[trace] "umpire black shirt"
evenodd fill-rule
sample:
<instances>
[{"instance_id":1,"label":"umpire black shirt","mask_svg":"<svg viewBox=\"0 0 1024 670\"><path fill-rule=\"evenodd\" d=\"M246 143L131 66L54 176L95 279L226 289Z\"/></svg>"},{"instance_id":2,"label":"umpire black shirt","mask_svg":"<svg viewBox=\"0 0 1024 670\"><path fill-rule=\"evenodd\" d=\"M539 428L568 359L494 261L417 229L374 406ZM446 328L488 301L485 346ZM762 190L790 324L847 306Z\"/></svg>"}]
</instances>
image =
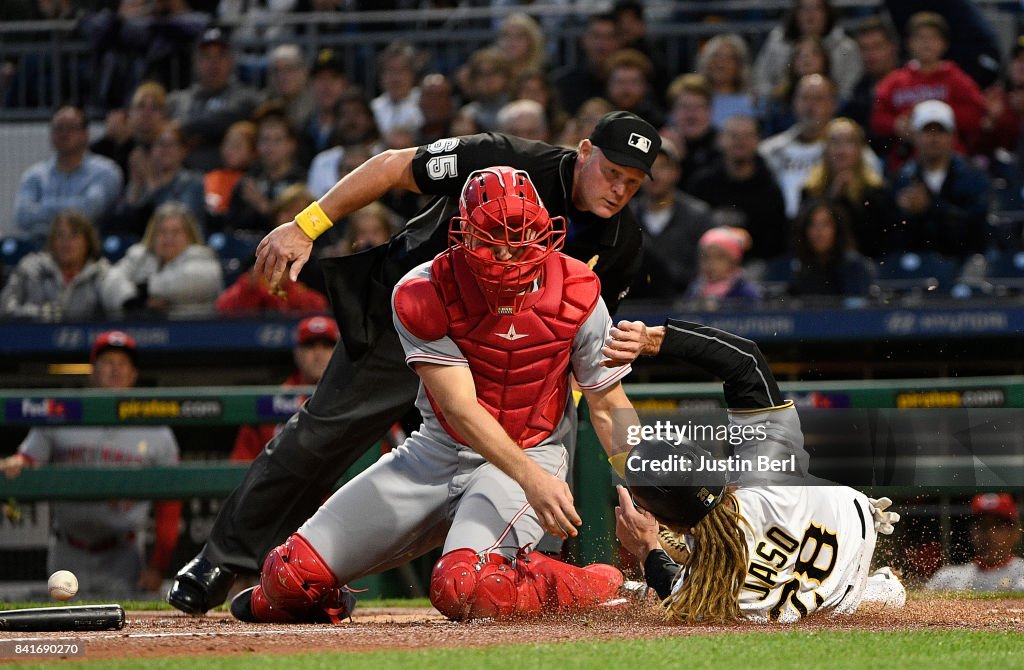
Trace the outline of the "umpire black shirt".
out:
<instances>
[{"instance_id":1,"label":"umpire black shirt","mask_svg":"<svg viewBox=\"0 0 1024 670\"><path fill-rule=\"evenodd\" d=\"M418 149L412 163L413 174L420 191L436 197L385 245L353 256L322 261L331 300L346 347L353 359L363 353L382 328L391 329L390 293L396 282L414 267L433 258L447 247L450 219L458 213L459 197L469 174L483 168L505 165L528 172L549 214L566 218L567 235L564 253L592 266L601 281L602 297L613 314L637 275L642 253L642 230L627 206L611 219L574 209L571 198L577 151L496 133L485 133L439 140Z\"/></svg>"}]
</instances>

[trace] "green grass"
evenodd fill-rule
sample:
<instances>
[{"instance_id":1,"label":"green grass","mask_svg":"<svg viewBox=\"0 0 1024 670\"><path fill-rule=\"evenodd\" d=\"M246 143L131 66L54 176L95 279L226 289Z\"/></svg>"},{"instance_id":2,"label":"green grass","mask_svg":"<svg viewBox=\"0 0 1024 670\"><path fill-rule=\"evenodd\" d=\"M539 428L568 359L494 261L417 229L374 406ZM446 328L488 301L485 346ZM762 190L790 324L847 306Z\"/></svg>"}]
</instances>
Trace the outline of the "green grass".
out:
<instances>
[{"instance_id":1,"label":"green grass","mask_svg":"<svg viewBox=\"0 0 1024 670\"><path fill-rule=\"evenodd\" d=\"M776 630L772 632L738 633L621 641L583 641L553 644L527 644L486 648L460 648L352 653L325 653L278 656L264 654L228 657L204 657L200 664L205 669L230 670L343 668L347 670L371 670L479 668L502 670L555 667L568 670L580 668L666 670L693 668L778 670L811 669L873 669L895 670L923 669L1019 668L1024 654L1024 636L1016 633L954 631L876 632L848 631L810 632ZM195 670L196 658L164 659L87 661L74 667L121 669L141 667L171 670ZM18 666L46 668L59 667L56 663Z\"/></svg>"}]
</instances>

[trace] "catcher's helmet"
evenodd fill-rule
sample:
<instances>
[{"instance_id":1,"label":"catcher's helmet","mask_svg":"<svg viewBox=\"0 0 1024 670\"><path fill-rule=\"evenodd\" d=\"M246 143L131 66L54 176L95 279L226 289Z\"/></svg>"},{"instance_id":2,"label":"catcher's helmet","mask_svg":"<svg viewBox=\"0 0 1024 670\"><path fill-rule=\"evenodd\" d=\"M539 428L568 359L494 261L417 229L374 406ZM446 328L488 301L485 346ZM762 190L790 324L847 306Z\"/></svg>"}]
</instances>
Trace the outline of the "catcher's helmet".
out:
<instances>
[{"instance_id":1,"label":"catcher's helmet","mask_svg":"<svg viewBox=\"0 0 1024 670\"><path fill-rule=\"evenodd\" d=\"M625 469L625 480L636 505L650 512L662 523L692 528L718 505L726 488L727 476L725 472L695 471L702 459L713 460L711 454L696 443L684 441L677 445L659 439L659 441L643 441L631 450ZM674 468L666 469L661 466L670 463L674 464ZM658 463L657 470L650 467L652 463Z\"/></svg>"},{"instance_id":2,"label":"catcher's helmet","mask_svg":"<svg viewBox=\"0 0 1024 670\"><path fill-rule=\"evenodd\" d=\"M565 226L563 217L550 217L526 172L505 166L499 166L473 172L468 178L460 198L460 215L453 218L449 230L449 243L464 254L467 264L496 314L513 314L518 312L533 282L541 277L545 258L563 247L565 235Z\"/></svg>"}]
</instances>

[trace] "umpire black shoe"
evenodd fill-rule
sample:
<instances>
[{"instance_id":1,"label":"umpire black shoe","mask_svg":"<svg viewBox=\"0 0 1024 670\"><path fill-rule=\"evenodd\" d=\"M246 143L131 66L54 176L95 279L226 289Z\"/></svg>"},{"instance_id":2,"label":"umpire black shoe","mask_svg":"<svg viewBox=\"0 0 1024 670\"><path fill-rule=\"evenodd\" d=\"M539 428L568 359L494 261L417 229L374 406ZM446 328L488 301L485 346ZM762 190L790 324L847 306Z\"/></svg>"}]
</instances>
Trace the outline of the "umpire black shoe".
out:
<instances>
[{"instance_id":1,"label":"umpire black shoe","mask_svg":"<svg viewBox=\"0 0 1024 670\"><path fill-rule=\"evenodd\" d=\"M178 572L166 598L168 603L177 609L192 615L201 615L224 602L235 579L235 574L231 571L214 564L200 554L187 564Z\"/></svg>"}]
</instances>

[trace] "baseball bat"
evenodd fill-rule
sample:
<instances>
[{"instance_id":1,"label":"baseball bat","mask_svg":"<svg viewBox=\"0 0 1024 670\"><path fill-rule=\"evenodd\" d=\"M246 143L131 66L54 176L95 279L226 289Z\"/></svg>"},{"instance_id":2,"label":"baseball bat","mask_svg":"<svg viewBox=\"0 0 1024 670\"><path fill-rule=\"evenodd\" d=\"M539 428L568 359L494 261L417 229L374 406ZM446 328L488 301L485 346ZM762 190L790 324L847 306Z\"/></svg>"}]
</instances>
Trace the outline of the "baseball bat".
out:
<instances>
[{"instance_id":1,"label":"baseball bat","mask_svg":"<svg viewBox=\"0 0 1024 670\"><path fill-rule=\"evenodd\" d=\"M125 613L122 606L115 604L57 607L46 607L0 611L0 631L45 632L68 631L121 630L125 622Z\"/></svg>"}]
</instances>

